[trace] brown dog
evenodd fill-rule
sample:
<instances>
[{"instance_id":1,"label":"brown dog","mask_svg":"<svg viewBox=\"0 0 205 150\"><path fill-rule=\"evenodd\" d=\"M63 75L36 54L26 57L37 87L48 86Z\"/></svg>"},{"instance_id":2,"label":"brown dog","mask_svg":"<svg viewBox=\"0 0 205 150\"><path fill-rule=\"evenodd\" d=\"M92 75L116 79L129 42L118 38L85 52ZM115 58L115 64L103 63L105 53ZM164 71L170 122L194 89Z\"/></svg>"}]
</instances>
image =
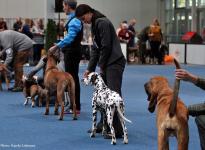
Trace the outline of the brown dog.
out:
<instances>
[{"instance_id":1,"label":"brown dog","mask_svg":"<svg viewBox=\"0 0 205 150\"><path fill-rule=\"evenodd\" d=\"M6 67L4 64L0 64L0 91L2 91L3 90L2 85L2 80L1 75L5 78L5 82L6 82L7 89L9 89L10 80L8 79L7 74L8 73L10 72Z\"/></svg>"},{"instance_id":2,"label":"brown dog","mask_svg":"<svg viewBox=\"0 0 205 150\"><path fill-rule=\"evenodd\" d=\"M170 115L170 108L173 98L173 91L171 87L170 87L167 79L163 77L159 76L150 79L150 81L145 84L145 90L148 96L149 105L148 109L151 113L154 112L156 106L157 107L157 111L156 113L157 117L158 139L158 150L168 150L169 148L169 144L168 137L172 135L176 137L178 142L178 150L188 150L189 133L188 132L188 111L186 107L182 101L178 98L177 99L177 103L175 112L173 116Z\"/></svg>"},{"instance_id":3,"label":"brown dog","mask_svg":"<svg viewBox=\"0 0 205 150\"><path fill-rule=\"evenodd\" d=\"M35 105L35 96L38 96L39 100L39 107L42 107L42 102L44 97L45 99L47 95L47 90L42 88L41 86L35 84L31 86L30 89L30 97L26 97L26 102L25 100L24 105L27 105L30 98L32 101L32 105L30 106L34 107Z\"/></svg>"},{"instance_id":4,"label":"brown dog","mask_svg":"<svg viewBox=\"0 0 205 150\"><path fill-rule=\"evenodd\" d=\"M57 59L55 55L51 53L48 53L47 58L47 63L45 72L44 83L45 87L48 91L48 94L46 102L46 110L45 115L48 115L49 113L49 106L50 96L52 96L52 93L56 93L57 91L57 99L55 102L55 115L58 115L58 105L61 105L61 112L59 118L59 120L63 120L64 110L64 100L63 102L64 93L65 91L69 91L68 92L72 106L73 106L73 119L76 120L77 118L76 112L75 95L75 83L73 78L69 73L65 72L60 72L56 66L56 63Z\"/></svg>"}]
</instances>

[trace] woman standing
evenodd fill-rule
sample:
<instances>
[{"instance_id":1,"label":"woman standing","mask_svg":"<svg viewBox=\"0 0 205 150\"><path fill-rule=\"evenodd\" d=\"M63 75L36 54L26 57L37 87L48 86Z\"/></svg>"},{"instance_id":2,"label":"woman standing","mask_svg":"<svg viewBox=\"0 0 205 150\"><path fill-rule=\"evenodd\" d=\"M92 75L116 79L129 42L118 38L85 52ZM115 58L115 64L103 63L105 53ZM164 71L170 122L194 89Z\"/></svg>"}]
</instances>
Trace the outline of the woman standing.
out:
<instances>
[{"instance_id":1,"label":"woman standing","mask_svg":"<svg viewBox=\"0 0 205 150\"><path fill-rule=\"evenodd\" d=\"M156 58L158 62L158 64L162 64L162 58L161 54L162 55L159 50L159 48L161 44L162 38L162 34L160 25L158 19L154 19L153 23L150 26L149 34L147 35L149 35L149 39L151 50L151 57L153 62L155 57Z\"/></svg>"},{"instance_id":2,"label":"woman standing","mask_svg":"<svg viewBox=\"0 0 205 150\"><path fill-rule=\"evenodd\" d=\"M84 76L88 76L89 73L95 71L97 65L97 63L101 71L101 73L105 82L110 89L117 92L121 95L121 89L123 73L125 65L125 59L121 49L120 43L116 34L113 24L104 15L97 11L93 9L89 6L85 4L80 4L76 9L76 16L80 19L85 23L92 24L92 28L93 42L94 47L91 51L91 54L89 63L87 69L84 74ZM118 117L116 113L115 111L115 113L113 123L115 129L116 135L118 138L122 137L123 131L122 133L122 128ZM108 134L105 138L109 138ZM102 122L102 116L101 118L101 124ZM98 128L100 128L99 126L98 124ZM97 129L98 131L101 129Z\"/></svg>"}]
</instances>

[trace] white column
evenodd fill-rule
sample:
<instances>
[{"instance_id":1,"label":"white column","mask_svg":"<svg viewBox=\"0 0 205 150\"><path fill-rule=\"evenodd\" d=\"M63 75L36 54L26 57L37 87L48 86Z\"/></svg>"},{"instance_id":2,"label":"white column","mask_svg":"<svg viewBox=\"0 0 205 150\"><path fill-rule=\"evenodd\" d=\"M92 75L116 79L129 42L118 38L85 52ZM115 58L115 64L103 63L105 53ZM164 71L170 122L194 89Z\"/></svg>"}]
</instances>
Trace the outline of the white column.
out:
<instances>
[{"instance_id":1,"label":"white column","mask_svg":"<svg viewBox=\"0 0 205 150\"><path fill-rule=\"evenodd\" d=\"M44 0L44 24L45 28L47 25L47 21L48 17L47 12L48 14L47 5L48 5L47 0Z\"/></svg>"},{"instance_id":2,"label":"white column","mask_svg":"<svg viewBox=\"0 0 205 150\"><path fill-rule=\"evenodd\" d=\"M197 23L196 25L197 21L197 13L196 0L192 0L192 7L191 11L192 19L191 30L193 31L197 31Z\"/></svg>"}]
</instances>

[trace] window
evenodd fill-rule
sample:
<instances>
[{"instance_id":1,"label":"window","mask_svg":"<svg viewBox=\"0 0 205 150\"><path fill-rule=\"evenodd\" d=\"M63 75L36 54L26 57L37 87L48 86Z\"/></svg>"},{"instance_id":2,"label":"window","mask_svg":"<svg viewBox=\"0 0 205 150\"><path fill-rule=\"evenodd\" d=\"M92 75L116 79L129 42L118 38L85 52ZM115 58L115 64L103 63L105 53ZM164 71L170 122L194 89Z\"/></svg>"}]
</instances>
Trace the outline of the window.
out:
<instances>
[{"instance_id":1,"label":"window","mask_svg":"<svg viewBox=\"0 0 205 150\"><path fill-rule=\"evenodd\" d=\"M193 1L197 2L196 3L196 9L197 21L196 19L197 31L200 34L205 27L205 0L165 0L166 7L165 14L165 28L166 40L170 42L180 42L181 40L181 36L188 31L191 31L193 18L192 17L192 11Z\"/></svg>"},{"instance_id":2,"label":"window","mask_svg":"<svg viewBox=\"0 0 205 150\"><path fill-rule=\"evenodd\" d=\"M186 0L176 0L176 8L181 8L186 7Z\"/></svg>"},{"instance_id":3,"label":"window","mask_svg":"<svg viewBox=\"0 0 205 150\"><path fill-rule=\"evenodd\" d=\"M175 0L166 0L166 8L167 10L172 9L175 7Z\"/></svg>"},{"instance_id":4,"label":"window","mask_svg":"<svg viewBox=\"0 0 205 150\"><path fill-rule=\"evenodd\" d=\"M205 6L205 0L200 0L200 4L201 6Z\"/></svg>"},{"instance_id":5,"label":"window","mask_svg":"<svg viewBox=\"0 0 205 150\"><path fill-rule=\"evenodd\" d=\"M193 1L194 0L188 0L188 7L192 7ZM199 6L199 0L196 0L196 6ZM201 1L205 1L205 0L201 0Z\"/></svg>"}]
</instances>

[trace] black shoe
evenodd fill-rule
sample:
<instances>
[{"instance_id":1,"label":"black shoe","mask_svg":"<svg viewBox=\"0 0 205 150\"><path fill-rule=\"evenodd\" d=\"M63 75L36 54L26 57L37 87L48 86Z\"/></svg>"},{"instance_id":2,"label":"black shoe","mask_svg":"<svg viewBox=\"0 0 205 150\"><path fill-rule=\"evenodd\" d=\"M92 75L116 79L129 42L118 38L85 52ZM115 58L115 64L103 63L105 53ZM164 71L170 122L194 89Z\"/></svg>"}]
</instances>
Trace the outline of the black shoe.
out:
<instances>
[{"instance_id":1,"label":"black shoe","mask_svg":"<svg viewBox=\"0 0 205 150\"><path fill-rule=\"evenodd\" d=\"M15 88L13 87L11 87L7 89L10 91L11 91Z\"/></svg>"},{"instance_id":2,"label":"black shoe","mask_svg":"<svg viewBox=\"0 0 205 150\"><path fill-rule=\"evenodd\" d=\"M11 90L13 92L22 92L23 90L24 89L20 87L16 87Z\"/></svg>"}]
</instances>

